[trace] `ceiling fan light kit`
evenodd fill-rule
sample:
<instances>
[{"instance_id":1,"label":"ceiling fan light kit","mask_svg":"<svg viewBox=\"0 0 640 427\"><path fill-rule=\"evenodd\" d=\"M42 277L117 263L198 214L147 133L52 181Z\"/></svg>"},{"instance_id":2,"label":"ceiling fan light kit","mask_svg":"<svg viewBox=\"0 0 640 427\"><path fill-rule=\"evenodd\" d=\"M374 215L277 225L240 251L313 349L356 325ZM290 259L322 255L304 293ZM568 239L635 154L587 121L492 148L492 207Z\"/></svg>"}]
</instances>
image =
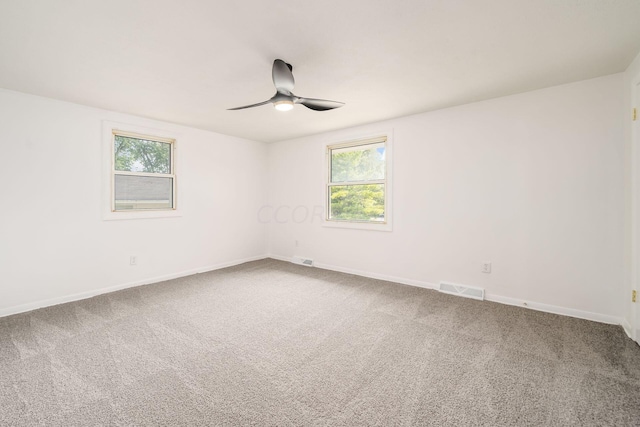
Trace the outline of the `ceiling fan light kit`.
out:
<instances>
[{"instance_id":1,"label":"ceiling fan light kit","mask_svg":"<svg viewBox=\"0 0 640 427\"><path fill-rule=\"evenodd\" d=\"M278 101L274 101L273 103L276 110L281 111L288 111L293 109L294 105L293 101L289 100L282 100Z\"/></svg>"},{"instance_id":2,"label":"ceiling fan light kit","mask_svg":"<svg viewBox=\"0 0 640 427\"><path fill-rule=\"evenodd\" d=\"M294 104L301 104L310 109L317 111L324 111L342 107L344 103L336 101L299 97L293 94L292 91L295 83L292 72L293 67L280 59L276 59L273 64L272 75L273 82L277 92L271 99L255 104L228 109L231 110L237 110L255 107L272 103L277 111L288 111L294 108Z\"/></svg>"}]
</instances>

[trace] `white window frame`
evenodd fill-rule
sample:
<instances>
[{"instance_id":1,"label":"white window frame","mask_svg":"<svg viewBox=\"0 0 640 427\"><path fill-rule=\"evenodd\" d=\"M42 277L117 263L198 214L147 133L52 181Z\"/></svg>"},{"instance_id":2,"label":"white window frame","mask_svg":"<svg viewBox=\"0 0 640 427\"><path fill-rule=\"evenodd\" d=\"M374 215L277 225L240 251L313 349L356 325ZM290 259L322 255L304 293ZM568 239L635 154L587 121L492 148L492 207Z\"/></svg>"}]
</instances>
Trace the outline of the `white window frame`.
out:
<instances>
[{"instance_id":1,"label":"white window frame","mask_svg":"<svg viewBox=\"0 0 640 427\"><path fill-rule=\"evenodd\" d=\"M167 211L176 210L176 183L174 159L174 149L175 139L158 137L150 135L145 135L113 129L112 132L112 145L111 165L112 178L111 208L112 212ZM172 206L168 208L119 210L116 209L115 192L115 180L117 175L124 176L155 177L172 178ZM126 171L118 171L115 167L115 136L119 136L143 140L169 144L170 146L170 160L169 158L170 169L169 173L154 173Z\"/></svg>"},{"instance_id":2,"label":"white window frame","mask_svg":"<svg viewBox=\"0 0 640 427\"><path fill-rule=\"evenodd\" d=\"M392 231L392 145L392 131L386 131L364 136L346 139L336 143L331 143L324 145L325 154L324 159L325 180L324 181L324 217L323 226L327 227L381 231ZM373 221L341 220L330 219L330 187L336 185L360 185L363 184L384 184L385 190L385 220L377 222ZM385 142L385 178L381 180L353 181L345 183L331 183L331 150L337 149L371 144Z\"/></svg>"},{"instance_id":3,"label":"white window frame","mask_svg":"<svg viewBox=\"0 0 640 427\"><path fill-rule=\"evenodd\" d=\"M179 134L165 129L155 129L123 123L104 121L103 126L103 199L103 220L121 220L178 217L182 215L178 208L179 181L177 175L179 168L177 150ZM115 175L151 176L173 178L173 189L172 208L162 209L128 210L115 210ZM115 171L115 135L137 138L171 144L171 169L170 174L166 174L120 171Z\"/></svg>"}]
</instances>

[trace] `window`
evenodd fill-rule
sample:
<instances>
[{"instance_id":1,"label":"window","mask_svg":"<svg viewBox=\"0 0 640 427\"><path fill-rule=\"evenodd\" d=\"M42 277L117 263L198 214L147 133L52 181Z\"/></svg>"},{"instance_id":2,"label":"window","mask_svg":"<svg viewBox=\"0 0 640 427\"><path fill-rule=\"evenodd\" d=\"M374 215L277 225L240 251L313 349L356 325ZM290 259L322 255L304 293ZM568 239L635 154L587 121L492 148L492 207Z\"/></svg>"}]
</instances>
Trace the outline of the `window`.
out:
<instances>
[{"instance_id":1,"label":"window","mask_svg":"<svg viewBox=\"0 0 640 427\"><path fill-rule=\"evenodd\" d=\"M383 226L390 224L388 180L389 176L389 147L387 135L373 138L327 146L328 173L327 186L327 207L326 218L328 223L341 224L370 224L376 226L380 229L391 229ZM359 228L373 228L371 227L355 227Z\"/></svg>"},{"instance_id":2,"label":"window","mask_svg":"<svg viewBox=\"0 0 640 427\"><path fill-rule=\"evenodd\" d=\"M118 212L172 210L176 208L175 192L176 184L174 160L174 146L175 140L112 130L112 187L111 208L112 212Z\"/></svg>"}]
</instances>

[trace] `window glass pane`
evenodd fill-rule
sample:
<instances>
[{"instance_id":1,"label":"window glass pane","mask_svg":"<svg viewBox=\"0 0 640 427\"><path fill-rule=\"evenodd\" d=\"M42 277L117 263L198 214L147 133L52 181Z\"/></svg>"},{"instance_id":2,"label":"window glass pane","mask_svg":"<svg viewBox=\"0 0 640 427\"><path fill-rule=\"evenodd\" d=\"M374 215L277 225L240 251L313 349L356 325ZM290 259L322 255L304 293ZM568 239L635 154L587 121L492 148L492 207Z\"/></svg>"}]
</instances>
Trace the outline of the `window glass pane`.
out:
<instances>
[{"instance_id":1,"label":"window glass pane","mask_svg":"<svg viewBox=\"0 0 640 427\"><path fill-rule=\"evenodd\" d=\"M173 209L173 178L120 175L115 174L115 210L124 210Z\"/></svg>"},{"instance_id":2,"label":"window glass pane","mask_svg":"<svg viewBox=\"0 0 640 427\"><path fill-rule=\"evenodd\" d=\"M365 185L338 185L329 187L330 208L329 219L336 220L348 220L378 222L385 222L384 204L385 198L385 188L384 184L367 184Z\"/></svg>"},{"instance_id":3,"label":"window glass pane","mask_svg":"<svg viewBox=\"0 0 640 427\"><path fill-rule=\"evenodd\" d=\"M123 171L171 174L171 144L149 140L115 135L114 138L115 170L119 171Z\"/></svg>"},{"instance_id":4,"label":"window glass pane","mask_svg":"<svg viewBox=\"0 0 640 427\"><path fill-rule=\"evenodd\" d=\"M385 142L335 149L331 149L331 182L339 182L377 180L385 179Z\"/></svg>"}]
</instances>

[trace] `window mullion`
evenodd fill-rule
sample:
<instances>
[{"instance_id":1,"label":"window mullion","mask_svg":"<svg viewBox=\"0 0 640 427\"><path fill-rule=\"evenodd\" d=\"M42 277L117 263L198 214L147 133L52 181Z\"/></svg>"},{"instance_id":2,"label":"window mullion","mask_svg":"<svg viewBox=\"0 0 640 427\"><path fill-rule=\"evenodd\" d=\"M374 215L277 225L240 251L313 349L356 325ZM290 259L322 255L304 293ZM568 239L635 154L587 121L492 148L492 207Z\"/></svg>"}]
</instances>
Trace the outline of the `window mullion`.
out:
<instances>
[{"instance_id":1,"label":"window mullion","mask_svg":"<svg viewBox=\"0 0 640 427\"><path fill-rule=\"evenodd\" d=\"M173 178L171 177L175 176L173 174L165 173L158 173L138 172L124 171L120 171L114 170L114 174L120 175L137 176L159 177Z\"/></svg>"},{"instance_id":2,"label":"window mullion","mask_svg":"<svg viewBox=\"0 0 640 427\"><path fill-rule=\"evenodd\" d=\"M386 183L386 180L382 179L384 180L378 180L356 181L334 182L330 182L326 185L330 186L346 186L363 185L384 184Z\"/></svg>"}]
</instances>

